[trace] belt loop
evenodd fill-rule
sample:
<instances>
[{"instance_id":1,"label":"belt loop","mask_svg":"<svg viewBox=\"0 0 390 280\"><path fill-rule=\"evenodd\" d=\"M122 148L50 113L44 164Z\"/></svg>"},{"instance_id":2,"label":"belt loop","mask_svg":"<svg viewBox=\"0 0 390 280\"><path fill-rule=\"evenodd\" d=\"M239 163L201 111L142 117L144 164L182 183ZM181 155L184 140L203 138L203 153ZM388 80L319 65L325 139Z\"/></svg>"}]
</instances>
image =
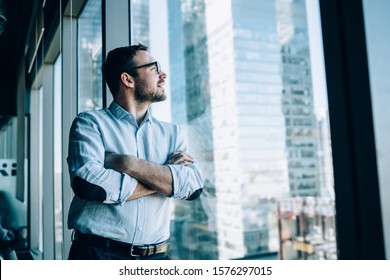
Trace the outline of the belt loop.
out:
<instances>
[{"instance_id":1,"label":"belt loop","mask_svg":"<svg viewBox=\"0 0 390 280\"><path fill-rule=\"evenodd\" d=\"M73 230L71 234L71 240L72 242L77 241L77 234L76 230Z\"/></svg>"},{"instance_id":2,"label":"belt loop","mask_svg":"<svg viewBox=\"0 0 390 280\"><path fill-rule=\"evenodd\" d=\"M157 245L156 244L152 244L153 248L153 254L151 255L155 255L157 250Z\"/></svg>"},{"instance_id":3,"label":"belt loop","mask_svg":"<svg viewBox=\"0 0 390 280\"><path fill-rule=\"evenodd\" d=\"M146 245L146 251L145 256L149 256L150 254L149 255L150 251L150 246L148 245Z\"/></svg>"}]
</instances>

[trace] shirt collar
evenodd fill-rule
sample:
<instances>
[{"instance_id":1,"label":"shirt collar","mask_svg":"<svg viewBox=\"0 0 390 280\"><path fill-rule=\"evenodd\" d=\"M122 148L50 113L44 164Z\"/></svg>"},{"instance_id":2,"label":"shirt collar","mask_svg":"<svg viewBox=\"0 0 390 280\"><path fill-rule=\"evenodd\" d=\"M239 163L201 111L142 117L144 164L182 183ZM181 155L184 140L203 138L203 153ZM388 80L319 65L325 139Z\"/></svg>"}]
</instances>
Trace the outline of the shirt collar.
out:
<instances>
[{"instance_id":1,"label":"shirt collar","mask_svg":"<svg viewBox=\"0 0 390 280\"><path fill-rule=\"evenodd\" d=\"M127 111L114 101L110 104L109 109L112 113L118 120L123 118L126 117L130 118L131 120L135 121L135 117ZM150 111L148 108L148 111L147 111L144 119L143 122L152 122L152 116Z\"/></svg>"}]
</instances>

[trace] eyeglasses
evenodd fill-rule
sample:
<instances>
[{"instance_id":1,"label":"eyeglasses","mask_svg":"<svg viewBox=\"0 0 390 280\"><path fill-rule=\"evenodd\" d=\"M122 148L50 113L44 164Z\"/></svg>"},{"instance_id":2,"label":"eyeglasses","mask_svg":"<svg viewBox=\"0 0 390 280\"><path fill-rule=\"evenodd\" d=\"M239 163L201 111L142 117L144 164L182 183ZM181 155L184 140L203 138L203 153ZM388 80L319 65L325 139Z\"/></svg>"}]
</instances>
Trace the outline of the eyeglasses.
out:
<instances>
[{"instance_id":1,"label":"eyeglasses","mask_svg":"<svg viewBox=\"0 0 390 280\"><path fill-rule=\"evenodd\" d=\"M154 62L149 63L133 67L132 66L129 70L128 68L128 72L130 72L139 68L141 68L155 65L156 66L156 70L157 74L160 74L161 72L161 66L159 62L158 61L154 61Z\"/></svg>"}]
</instances>

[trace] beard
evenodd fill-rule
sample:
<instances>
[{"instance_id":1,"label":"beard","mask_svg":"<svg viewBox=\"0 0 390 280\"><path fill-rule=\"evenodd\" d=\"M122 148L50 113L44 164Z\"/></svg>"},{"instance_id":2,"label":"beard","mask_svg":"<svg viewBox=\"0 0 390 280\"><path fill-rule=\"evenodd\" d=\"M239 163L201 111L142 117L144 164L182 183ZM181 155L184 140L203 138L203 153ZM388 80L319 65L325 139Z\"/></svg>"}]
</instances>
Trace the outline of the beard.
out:
<instances>
[{"instance_id":1,"label":"beard","mask_svg":"<svg viewBox=\"0 0 390 280\"><path fill-rule=\"evenodd\" d=\"M135 99L139 102L141 103L146 102L160 102L166 100L167 96L165 93L163 88L160 88L162 89L157 88L153 90L148 87L148 83L143 80L136 78L136 87L134 93Z\"/></svg>"}]
</instances>

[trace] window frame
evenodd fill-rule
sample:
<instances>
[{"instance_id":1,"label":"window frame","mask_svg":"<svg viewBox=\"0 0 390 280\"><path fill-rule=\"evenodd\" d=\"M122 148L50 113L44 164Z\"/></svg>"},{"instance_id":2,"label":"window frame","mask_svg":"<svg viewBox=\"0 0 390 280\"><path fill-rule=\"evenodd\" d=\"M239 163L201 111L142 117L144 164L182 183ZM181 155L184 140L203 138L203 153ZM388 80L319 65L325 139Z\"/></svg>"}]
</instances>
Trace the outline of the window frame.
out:
<instances>
[{"instance_id":1,"label":"window frame","mask_svg":"<svg viewBox=\"0 0 390 280\"><path fill-rule=\"evenodd\" d=\"M371 99L362 1L348 0L343 1L333 0L320 0L320 9L323 33L323 41L329 108L334 170L336 205L337 242L339 259L385 259L384 241L375 145Z\"/></svg>"}]
</instances>

